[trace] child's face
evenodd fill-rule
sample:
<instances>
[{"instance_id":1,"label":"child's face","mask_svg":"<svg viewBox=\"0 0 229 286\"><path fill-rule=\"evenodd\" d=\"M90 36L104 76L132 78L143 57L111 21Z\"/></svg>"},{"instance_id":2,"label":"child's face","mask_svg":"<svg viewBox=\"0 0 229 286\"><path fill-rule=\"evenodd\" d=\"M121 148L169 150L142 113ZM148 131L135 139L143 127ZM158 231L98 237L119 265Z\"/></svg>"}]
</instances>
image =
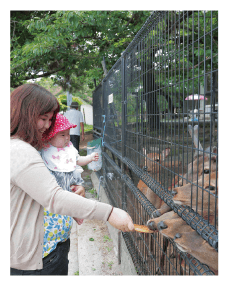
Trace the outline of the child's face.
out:
<instances>
[{"instance_id":1,"label":"child's face","mask_svg":"<svg viewBox=\"0 0 229 286\"><path fill-rule=\"evenodd\" d=\"M62 131L61 131L57 133L54 137L51 138L50 143L55 147L59 148L63 148L65 147L69 144L70 140L70 129Z\"/></svg>"}]
</instances>

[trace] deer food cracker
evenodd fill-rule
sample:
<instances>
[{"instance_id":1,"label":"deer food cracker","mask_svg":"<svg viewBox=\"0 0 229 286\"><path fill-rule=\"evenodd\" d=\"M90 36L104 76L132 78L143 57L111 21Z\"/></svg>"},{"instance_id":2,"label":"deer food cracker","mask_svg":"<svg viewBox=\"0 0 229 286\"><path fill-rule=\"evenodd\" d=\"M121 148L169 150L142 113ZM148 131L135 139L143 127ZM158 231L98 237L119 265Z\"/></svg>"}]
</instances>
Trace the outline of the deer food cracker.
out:
<instances>
[{"instance_id":1,"label":"deer food cracker","mask_svg":"<svg viewBox=\"0 0 229 286\"><path fill-rule=\"evenodd\" d=\"M155 231L149 229L147 226L143 225L134 224L135 231L143 233L154 233Z\"/></svg>"}]
</instances>

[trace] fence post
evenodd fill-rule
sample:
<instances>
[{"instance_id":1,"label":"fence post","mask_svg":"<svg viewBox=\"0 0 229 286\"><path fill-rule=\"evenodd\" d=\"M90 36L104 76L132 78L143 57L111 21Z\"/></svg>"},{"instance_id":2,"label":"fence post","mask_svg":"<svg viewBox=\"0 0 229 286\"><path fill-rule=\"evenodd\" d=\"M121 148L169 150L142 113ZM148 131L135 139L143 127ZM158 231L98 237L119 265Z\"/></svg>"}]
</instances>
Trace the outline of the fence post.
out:
<instances>
[{"instance_id":1,"label":"fence post","mask_svg":"<svg viewBox=\"0 0 229 286\"><path fill-rule=\"evenodd\" d=\"M105 109L104 105L105 107L104 100L105 102L104 91L104 78L102 81L102 103L101 110L102 108L102 113L101 117L103 114L105 117ZM101 146L103 154L105 151L105 149L103 144L104 142L104 138L105 134L104 129L104 125L107 123L103 122L106 120L103 120L102 123L102 129L101 133L102 137L102 146ZM103 156L102 158L102 170L103 182L105 183L106 178L105 175L106 175L105 168L105 160Z\"/></svg>"},{"instance_id":2,"label":"fence post","mask_svg":"<svg viewBox=\"0 0 229 286\"><path fill-rule=\"evenodd\" d=\"M125 76L125 55L122 54L121 59L121 68L122 88L122 131L122 142L121 149L122 157L123 159L126 155L126 149L125 145L126 137L125 131L126 127L126 95ZM122 208L125 210L127 210L127 193L126 188L127 188L125 183L122 179ZM121 168L122 176L124 176L125 175L124 164L122 159L121 162Z\"/></svg>"}]
</instances>

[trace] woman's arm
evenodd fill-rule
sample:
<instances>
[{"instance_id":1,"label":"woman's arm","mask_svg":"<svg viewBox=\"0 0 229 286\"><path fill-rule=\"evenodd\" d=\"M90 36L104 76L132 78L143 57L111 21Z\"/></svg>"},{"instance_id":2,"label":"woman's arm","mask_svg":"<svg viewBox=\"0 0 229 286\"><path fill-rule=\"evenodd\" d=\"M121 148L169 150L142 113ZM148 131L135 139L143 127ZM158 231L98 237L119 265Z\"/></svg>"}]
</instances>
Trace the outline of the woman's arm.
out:
<instances>
[{"instance_id":1,"label":"woman's arm","mask_svg":"<svg viewBox=\"0 0 229 286\"><path fill-rule=\"evenodd\" d=\"M16 141L11 143L11 152L10 157L11 161L10 166L11 183L15 190L20 189L29 195L33 199L37 201L41 205L51 212L79 218L98 219L106 221L113 206L95 201L89 200L81 196L78 196L73 193L63 190L57 183L53 175L51 175L38 152L28 143Z\"/></svg>"},{"instance_id":2,"label":"woman's arm","mask_svg":"<svg viewBox=\"0 0 229 286\"><path fill-rule=\"evenodd\" d=\"M70 192L66 191L59 187L54 177L50 174L38 152L33 147L27 143L25 143L18 146L11 146L11 152L10 157L11 161L10 166L11 183L16 192L18 188L26 193L41 205L51 212L74 217L81 219L96 219L106 221L108 220L110 224L119 229L126 229L132 230L133 226L133 223L129 215L124 210L114 208L112 212L112 206L108 204L87 199L83 197Z\"/></svg>"}]
</instances>

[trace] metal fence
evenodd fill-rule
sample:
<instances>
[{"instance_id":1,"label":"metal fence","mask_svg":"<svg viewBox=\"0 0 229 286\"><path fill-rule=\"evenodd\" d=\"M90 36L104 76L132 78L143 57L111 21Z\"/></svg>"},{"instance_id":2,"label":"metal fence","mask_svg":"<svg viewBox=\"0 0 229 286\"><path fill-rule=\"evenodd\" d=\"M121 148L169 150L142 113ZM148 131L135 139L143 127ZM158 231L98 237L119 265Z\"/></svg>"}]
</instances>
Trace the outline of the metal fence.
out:
<instances>
[{"instance_id":1,"label":"metal fence","mask_svg":"<svg viewBox=\"0 0 229 286\"><path fill-rule=\"evenodd\" d=\"M155 232L152 234L122 233L139 275L210 275L218 273L218 11L156 11L151 15L117 62L93 93L94 135L103 139L103 168L100 174L104 179L104 187L112 204L127 211L136 224L147 224Z\"/></svg>"}]
</instances>

